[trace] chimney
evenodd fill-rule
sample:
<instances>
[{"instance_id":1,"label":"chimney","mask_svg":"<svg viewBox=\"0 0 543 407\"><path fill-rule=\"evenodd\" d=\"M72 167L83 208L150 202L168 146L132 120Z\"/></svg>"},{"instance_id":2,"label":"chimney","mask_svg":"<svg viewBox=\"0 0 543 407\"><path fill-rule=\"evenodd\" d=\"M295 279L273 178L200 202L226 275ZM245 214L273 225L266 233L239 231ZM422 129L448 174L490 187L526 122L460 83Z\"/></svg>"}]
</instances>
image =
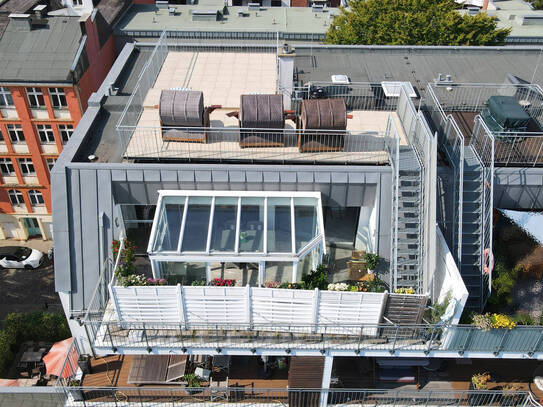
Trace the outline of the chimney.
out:
<instances>
[{"instance_id":1,"label":"chimney","mask_svg":"<svg viewBox=\"0 0 543 407\"><path fill-rule=\"evenodd\" d=\"M32 27L31 16L30 14L20 14L12 13L8 16L11 22L11 27L12 27L17 31L26 32L31 31Z\"/></svg>"},{"instance_id":2,"label":"chimney","mask_svg":"<svg viewBox=\"0 0 543 407\"><path fill-rule=\"evenodd\" d=\"M34 13L36 18L39 19L44 19L46 16L46 11L47 5L37 5L37 6L33 8Z\"/></svg>"}]
</instances>

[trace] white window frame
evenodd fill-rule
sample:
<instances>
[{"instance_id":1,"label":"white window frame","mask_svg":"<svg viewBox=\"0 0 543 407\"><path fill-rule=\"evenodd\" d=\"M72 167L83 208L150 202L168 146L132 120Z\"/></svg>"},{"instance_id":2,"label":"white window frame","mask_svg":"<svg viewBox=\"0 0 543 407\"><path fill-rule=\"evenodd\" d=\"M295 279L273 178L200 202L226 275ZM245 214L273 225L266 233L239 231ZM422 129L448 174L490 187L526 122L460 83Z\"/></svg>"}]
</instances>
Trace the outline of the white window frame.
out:
<instances>
[{"instance_id":1,"label":"white window frame","mask_svg":"<svg viewBox=\"0 0 543 407\"><path fill-rule=\"evenodd\" d=\"M35 168L33 162L31 158L19 158L18 161L19 167L23 176L34 176L36 175Z\"/></svg>"},{"instance_id":2,"label":"white window frame","mask_svg":"<svg viewBox=\"0 0 543 407\"><path fill-rule=\"evenodd\" d=\"M0 86L0 107L13 107L14 105L12 96L10 91L8 87L4 87Z\"/></svg>"},{"instance_id":3,"label":"white window frame","mask_svg":"<svg viewBox=\"0 0 543 407\"><path fill-rule=\"evenodd\" d=\"M66 109L68 105L64 88L48 88L51 102L54 109Z\"/></svg>"},{"instance_id":4,"label":"white window frame","mask_svg":"<svg viewBox=\"0 0 543 407\"><path fill-rule=\"evenodd\" d=\"M30 107L35 109L46 108L45 101L42 89L38 87L28 87L24 90L26 90L27 97Z\"/></svg>"},{"instance_id":5,"label":"white window frame","mask_svg":"<svg viewBox=\"0 0 543 407\"><path fill-rule=\"evenodd\" d=\"M51 125L43 124L37 124L36 127L40 140L41 144L55 144L55 138L52 126Z\"/></svg>"},{"instance_id":6,"label":"white window frame","mask_svg":"<svg viewBox=\"0 0 543 407\"><path fill-rule=\"evenodd\" d=\"M46 161L47 166L49 170L50 171L51 171L57 160L57 158L47 158Z\"/></svg>"},{"instance_id":7,"label":"white window frame","mask_svg":"<svg viewBox=\"0 0 543 407\"><path fill-rule=\"evenodd\" d=\"M29 190L28 193L29 199L32 206L42 206L46 203L44 201L43 194L38 190Z\"/></svg>"},{"instance_id":8,"label":"white window frame","mask_svg":"<svg viewBox=\"0 0 543 407\"><path fill-rule=\"evenodd\" d=\"M0 171L3 176L16 176L15 168L11 159L9 158L0 158Z\"/></svg>"},{"instance_id":9,"label":"white window frame","mask_svg":"<svg viewBox=\"0 0 543 407\"><path fill-rule=\"evenodd\" d=\"M23 193L21 191L13 189L9 189L11 190L8 190L8 196L10 200L11 205L14 206L18 206L23 205L25 204L24 199Z\"/></svg>"},{"instance_id":10,"label":"white window frame","mask_svg":"<svg viewBox=\"0 0 543 407\"><path fill-rule=\"evenodd\" d=\"M21 143L25 143L26 141L24 135L24 133L20 124L7 124L6 127L12 144Z\"/></svg>"},{"instance_id":11,"label":"white window frame","mask_svg":"<svg viewBox=\"0 0 543 407\"><path fill-rule=\"evenodd\" d=\"M62 143L64 144L68 142L72 135L74 130L73 125L69 124L59 124L58 127L59 135L60 133Z\"/></svg>"}]
</instances>

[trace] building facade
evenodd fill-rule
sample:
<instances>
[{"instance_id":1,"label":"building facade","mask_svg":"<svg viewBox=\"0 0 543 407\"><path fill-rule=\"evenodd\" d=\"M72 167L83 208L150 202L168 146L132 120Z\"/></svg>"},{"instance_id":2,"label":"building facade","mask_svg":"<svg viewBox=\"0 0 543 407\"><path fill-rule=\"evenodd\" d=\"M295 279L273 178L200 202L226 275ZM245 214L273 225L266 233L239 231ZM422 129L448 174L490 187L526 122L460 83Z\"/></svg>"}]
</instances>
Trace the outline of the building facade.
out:
<instances>
[{"instance_id":1,"label":"building facade","mask_svg":"<svg viewBox=\"0 0 543 407\"><path fill-rule=\"evenodd\" d=\"M0 78L0 160L2 164L0 187L0 238L25 240L34 236L52 240L50 172L65 144L69 139L87 107L87 101L91 93L98 88L114 59L114 42L111 31L101 16L96 11L80 22L80 17L46 16L44 8L38 5L35 14L12 14L5 32L0 41L0 54L5 61ZM41 23L47 17L49 25ZM48 55L43 53L44 48L50 51ZM25 52L20 51L20 47L25 47Z\"/></svg>"}]
</instances>

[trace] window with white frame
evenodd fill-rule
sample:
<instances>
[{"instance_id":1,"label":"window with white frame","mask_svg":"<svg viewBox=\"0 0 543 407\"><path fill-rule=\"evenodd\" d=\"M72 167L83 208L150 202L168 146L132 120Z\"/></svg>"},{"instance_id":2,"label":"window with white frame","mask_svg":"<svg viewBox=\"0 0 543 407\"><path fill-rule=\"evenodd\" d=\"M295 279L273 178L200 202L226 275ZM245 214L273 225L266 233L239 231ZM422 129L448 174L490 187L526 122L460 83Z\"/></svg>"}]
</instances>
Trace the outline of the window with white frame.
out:
<instances>
[{"instance_id":1,"label":"window with white frame","mask_svg":"<svg viewBox=\"0 0 543 407\"><path fill-rule=\"evenodd\" d=\"M68 142L68 141L72 135L73 131L73 125L69 125L68 124L64 125L58 125L59 132L61 136L62 142L64 143Z\"/></svg>"},{"instance_id":2,"label":"window with white frame","mask_svg":"<svg viewBox=\"0 0 543 407\"><path fill-rule=\"evenodd\" d=\"M35 175L35 169L31 158L21 158L19 160L18 158L19 166L23 175Z\"/></svg>"},{"instance_id":3,"label":"window with white frame","mask_svg":"<svg viewBox=\"0 0 543 407\"><path fill-rule=\"evenodd\" d=\"M13 106L13 101L11 93L8 87L0 87L0 106Z\"/></svg>"},{"instance_id":4,"label":"window with white frame","mask_svg":"<svg viewBox=\"0 0 543 407\"><path fill-rule=\"evenodd\" d=\"M27 87L26 90L27 95L30 106L30 107L35 108L41 108L45 107L44 97L41 88L35 87Z\"/></svg>"},{"instance_id":5,"label":"window with white frame","mask_svg":"<svg viewBox=\"0 0 543 407\"><path fill-rule=\"evenodd\" d=\"M37 190L29 190L28 192L30 203L33 205L43 205L44 203L44 201L43 196L41 192Z\"/></svg>"},{"instance_id":6,"label":"window with white frame","mask_svg":"<svg viewBox=\"0 0 543 407\"><path fill-rule=\"evenodd\" d=\"M51 171L53 167L56 162L57 159L55 158L47 158L46 161L49 171Z\"/></svg>"},{"instance_id":7,"label":"window with white frame","mask_svg":"<svg viewBox=\"0 0 543 407\"><path fill-rule=\"evenodd\" d=\"M24 200L23 195L21 191L15 190L14 191L13 189L8 191L8 195L11 203L13 205L24 205Z\"/></svg>"},{"instance_id":8,"label":"window with white frame","mask_svg":"<svg viewBox=\"0 0 543 407\"><path fill-rule=\"evenodd\" d=\"M39 125L36 125L39 137L41 142L47 144L54 144L55 140L53 130L51 125L37 124Z\"/></svg>"},{"instance_id":9,"label":"window with white frame","mask_svg":"<svg viewBox=\"0 0 543 407\"><path fill-rule=\"evenodd\" d=\"M16 176L13 164L10 158L0 158L0 171L3 176Z\"/></svg>"},{"instance_id":10,"label":"window with white frame","mask_svg":"<svg viewBox=\"0 0 543 407\"><path fill-rule=\"evenodd\" d=\"M59 109L66 108L67 106L67 102L65 92L63 88L49 88L49 92L53 108Z\"/></svg>"},{"instance_id":11,"label":"window with white frame","mask_svg":"<svg viewBox=\"0 0 543 407\"><path fill-rule=\"evenodd\" d=\"M20 124L7 124L6 126L12 143L24 143L25 141L24 134L22 128Z\"/></svg>"}]
</instances>

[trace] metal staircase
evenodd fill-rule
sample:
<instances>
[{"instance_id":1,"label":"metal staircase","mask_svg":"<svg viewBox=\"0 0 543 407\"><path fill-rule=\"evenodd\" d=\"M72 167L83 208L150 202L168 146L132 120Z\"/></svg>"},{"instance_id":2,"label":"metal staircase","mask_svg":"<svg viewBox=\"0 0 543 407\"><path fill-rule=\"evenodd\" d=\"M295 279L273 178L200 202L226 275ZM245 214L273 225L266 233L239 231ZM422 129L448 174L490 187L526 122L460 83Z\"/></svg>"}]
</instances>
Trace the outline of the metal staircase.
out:
<instances>
[{"instance_id":1,"label":"metal staircase","mask_svg":"<svg viewBox=\"0 0 543 407\"><path fill-rule=\"evenodd\" d=\"M460 271L469 294L465 308L472 311L481 311L484 304L484 295L482 266L481 261L483 252L482 229L484 212L483 197L484 180L483 173L484 170L479 160L471 147L466 146L465 151L464 170L462 223L462 250Z\"/></svg>"},{"instance_id":2,"label":"metal staircase","mask_svg":"<svg viewBox=\"0 0 543 407\"><path fill-rule=\"evenodd\" d=\"M421 242L422 230L422 212L423 183L421 166L414 151L409 147L405 147L400 150L398 177L398 192L397 196L398 202L397 231L397 270L395 278L395 287L412 287L416 292L420 292L422 279L422 246Z\"/></svg>"}]
</instances>

